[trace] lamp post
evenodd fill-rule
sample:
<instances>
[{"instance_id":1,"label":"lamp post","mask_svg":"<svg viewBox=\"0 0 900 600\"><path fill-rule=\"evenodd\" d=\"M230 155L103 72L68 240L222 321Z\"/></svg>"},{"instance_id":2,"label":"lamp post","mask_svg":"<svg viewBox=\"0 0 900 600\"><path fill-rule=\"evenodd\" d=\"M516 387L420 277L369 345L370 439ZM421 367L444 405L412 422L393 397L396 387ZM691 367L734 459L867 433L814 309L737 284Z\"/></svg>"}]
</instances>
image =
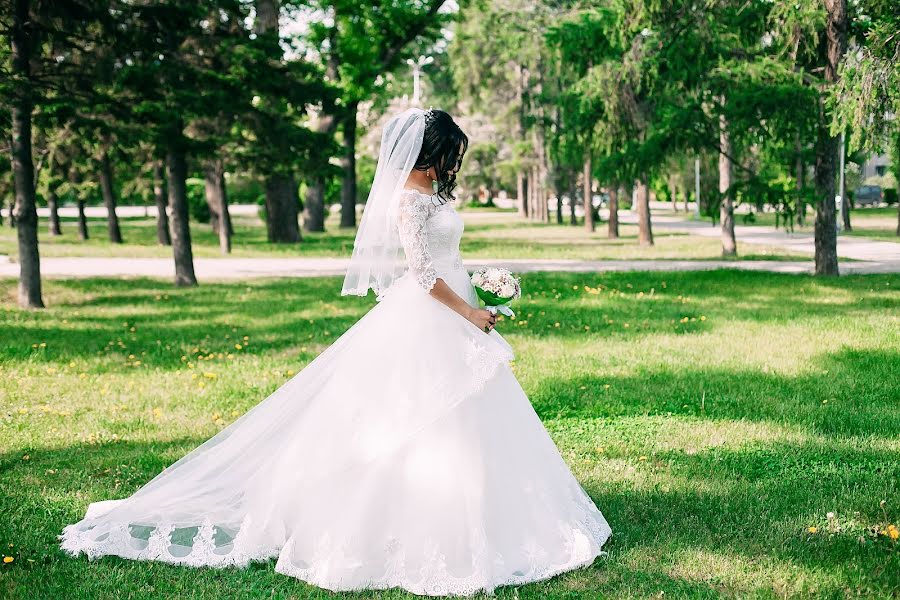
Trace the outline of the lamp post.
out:
<instances>
[{"instance_id":1,"label":"lamp post","mask_svg":"<svg viewBox=\"0 0 900 600\"><path fill-rule=\"evenodd\" d=\"M421 84L420 79L422 72L422 68L427 65L433 63L434 59L430 56L420 56L416 59L407 59L407 64L412 68L414 81L414 86L412 102L415 106L421 104Z\"/></svg>"}]
</instances>

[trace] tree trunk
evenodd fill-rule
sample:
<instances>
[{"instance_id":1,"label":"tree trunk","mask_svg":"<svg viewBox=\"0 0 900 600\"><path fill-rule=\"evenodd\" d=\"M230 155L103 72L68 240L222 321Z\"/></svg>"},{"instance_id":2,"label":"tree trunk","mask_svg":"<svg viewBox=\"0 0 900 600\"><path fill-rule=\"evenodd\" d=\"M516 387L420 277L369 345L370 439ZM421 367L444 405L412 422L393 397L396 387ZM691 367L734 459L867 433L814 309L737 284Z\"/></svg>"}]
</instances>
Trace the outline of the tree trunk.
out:
<instances>
[{"instance_id":1,"label":"tree trunk","mask_svg":"<svg viewBox=\"0 0 900 600\"><path fill-rule=\"evenodd\" d=\"M53 236L60 236L62 233L60 219L58 211L58 198L56 189L52 184L48 192L49 224L49 233Z\"/></svg>"},{"instance_id":2,"label":"tree trunk","mask_svg":"<svg viewBox=\"0 0 900 600\"><path fill-rule=\"evenodd\" d=\"M554 177L557 200L556 205L556 221L558 225L563 225L563 210L562 208L564 191L563 177L561 172Z\"/></svg>"},{"instance_id":3,"label":"tree trunk","mask_svg":"<svg viewBox=\"0 0 900 600\"><path fill-rule=\"evenodd\" d=\"M732 183L732 146L727 121L724 115L720 115L719 122L720 142L719 165L719 191L722 196L720 206L722 256L733 256L737 255L734 225L734 213L733 198L731 189Z\"/></svg>"},{"instance_id":4,"label":"tree trunk","mask_svg":"<svg viewBox=\"0 0 900 600\"><path fill-rule=\"evenodd\" d=\"M171 215L171 237L175 267L175 286L192 286L197 285L194 269L189 221L186 183L187 173L186 157L183 149L172 143L167 154L168 196Z\"/></svg>"},{"instance_id":5,"label":"tree trunk","mask_svg":"<svg viewBox=\"0 0 900 600\"><path fill-rule=\"evenodd\" d=\"M34 169L32 150L32 112L33 108L31 92L31 46L33 42L30 32L29 4L27 0L14 0L10 35L12 58L12 71L18 80L16 96L9 107L12 130L11 157L15 192L15 207L11 214L16 221L20 274L18 289L18 304L24 308L43 308L38 243L38 222L35 202Z\"/></svg>"},{"instance_id":6,"label":"tree trunk","mask_svg":"<svg viewBox=\"0 0 900 600\"><path fill-rule=\"evenodd\" d=\"M159 245L167 246L171 245L167 207L168 202L167 197L165 174L165 168L161 159L154 162L154 195L157 214L156 228L157 232L157 240Z\"/></svg>"},{"instance_id":7,"label":"tree trunk","mask_svg":"<svg viewBox=\"0 0 900 600\"><path fill-rule=\"evenodd\" d=\"M526 198L526 215L529 219L533 219L536 208L536 204L533 199L534 191L533 170L529 167L526 172L525 188Z\"/></svg>"},{"instance_id":8,"label":"tree trunk","mask_svg":"<svg viewBox=\"0 0 900 600\"><path fill-rule=\"evenodd\" d=\"M218 235L221 221L219 203L218 177L215 165L216 160L210 160L204 167L204 197L208 210L210 218L209 223L213 232Z\"/></svg>"},{"instance_id":9,"label":"tree trunk","mask_svg":"<svg viewBox=\"0 0 900 600\"><path fill-rule=\"evenodd\" d=\"M836 249L836 225L835 184L834 180L836 156L838 148L837 139L829 134L826 124L821 124L817 142L815 172L815 184L817 195L815 223L815 273L821 275L839 275Z\"/></svg>"},{"instance_id":10,"label":"tree trunk","mask_svg":"<svg viewBox=\"0 0 900 600\"><path fill-rule=\"evenodd\" d=\"M637 199L636 199L638 218L639 240L640 245L645 246L654 245L652 230L649 200L649 190L646 181L646 176L637 182Z\"/></svg>"},{"instance_id":11,"label":"tree trunk","mask_svg":"<svg viewBox=\"0 0 900 600\"><path fill-rule=\"evenodd\" d=\"M590 152L585 157L583 168L583 189L582 191L585 229L589 232L594 232L595 228L594 215L592 201L592 162Z\"/></svg>"},{"instance_id":12,"label":"tree trunk","mask_svg":"<svg viewBox=\"0 0 900 600\"><path fill-rule=\"evenodd\" d=\"M123 242L118 219L116 212L117 202L113 184L113 173L109 156L108 151L104 150L101 157L100 164L100 176L101 190L105 206L107 210L108 232L110 242L116 244L120 244Z\"/></svg>"},{"instance_id":13,"label":"tree trunk","mask_svg":"<svg viewBox=\"0 0 900 600\"><path fill-rule=\"evenodd\" d=\"M273 243L296 243L301 241L301 236L298 221L299 212L297 198L296 184L292 176L283 174L273 174L265 182L265 203L267 214L267 228L268 240Z\"/></svg>"},{"instance_id":14,"label":"tree trunk","mask_svg":"<svg viewBox=\"0 0 900 600\"><path fill-rule=\"evenodd\" d=\"M569 172L569 209L570 225L573 226L577 225L576 205L577 189L577 171L573 170Z\"/></svg>"},{"instance_id":15,"label":"tree trunk","mask_svg":"<svg viewBox=\"0 0 900 600\"><path fill-rule=\"evenodd\" d=\"M839 146L838 139L830 134L829 119L824 105L826 90L822 90L820 95L818 133L816 146L815 185L817 194L815 228L815 274L820 275L830 275L835 276L839 274L836 244L835 182L837 157ZM838 66L846 47L847 25L847 0L824 0L827 12L825 77L826 86L833 85L837 80Z\"/></svg>"},{"instance_id":16,"label":"tree trunk","mask_svg":"<svg viewBox=\"0 0 900 600\"><path fill-rule=\"evenodd\" d=\"M341 215L340 228L355 228L356 222L357 180L355 151L357 126L357 103L353 102L347 108L347 115L343 124L343 146L344 150L343 165L344 169L341 193Z\"/></svg>"},{"instance_id":17,"label":"tree trunk","mask_svg":"<svg viewBox=\"0 0 900 600\"><path fill-rule=\"evenodd\" d=\"M10 199L8 205L8 213L9 217L8 221L8 225L11 229L16 227L15 212L14 213L15 205L15 195Z\"/></svg>"},{"instance_id":18,"label":"tree trunk","mask_svg":"<svg viewBox=\"0 0 900 600\"><path fill-rule=\"evenodd\" d=\"M806 206L803 194L805 183L805 167L803 161L801 139L798 133L795 138L796 157L795 168L796 173L795 176L796 180L797 198L795 205L796 219L798 226L803 227L805 224L805 218Z\"/></svg>"},{"instance_id":19,"label":"tree trunk","mask_svg":"<svg viewBox=\"0 0 900 600\"><path fill-rule=\"evenodd\" d=\"M304 213L304 230L310 232L325 232L325 189L326 183L324 177L317 176L312 179L307 189Z\"/></svg>"},{"instance_id":20,"label":"tree trunk","mask_svg":"<svg viewBox=\"0 0 900 600\"><path fill-rule=\"evenodd\" d=\"M527 190L527 182L525 173L523 171L519 170L516 175L517 185L517 195L518 213L520 217L527 217L527 200L526 196Z\"/></svg>"},{"instance_id":21,"label":"tree trunk","mask_svg":"<svg viewBox=\"0 0 900 600\"><path fill-rule=\"evenodd\" d=\"M205 171L205 191L206 201L210 205L211 213L214 208L217 218L217 222L214 230L218 235L221 254L229 254L231 250L231 240L232 230L227 197L224 163L220 158L208 162Z\"/></svg>"},{"instance_id":22,"label":"tree trunk","mask_svg":"<svg viewBox=\"0 0 900 600\"><path fill-rule=\"evenodd\" d=\"M619 190L617 186L610 187L610 190L608 228L608 239L618 239L619 235L618 208L618 194Z\"/></svg>"},{"instance_id":23,"label":"tree trunk","mask_svg":"<svg viewBox=\"0 0 900 600\"><path fill-rule=\"evenodd\" d=\"M848 197L844 197L842 199L842 206L843 226L845 231L850 232L852 231L851 216L852 206L850 202ZM846 195L846 190L844 190L844 194Z\"/></svg>"},{"instance_id":24,"label":"tree trunk","mask_svg":"<svg viewBox=\"0 0 900 600\"><path fill-rule=\"evenodd\" d=\"M79 240L85 241L89 239L89 234L85 211L85 201L80 198L77 202L78 214L77 221Z\"/></svg>"}]
</instances>

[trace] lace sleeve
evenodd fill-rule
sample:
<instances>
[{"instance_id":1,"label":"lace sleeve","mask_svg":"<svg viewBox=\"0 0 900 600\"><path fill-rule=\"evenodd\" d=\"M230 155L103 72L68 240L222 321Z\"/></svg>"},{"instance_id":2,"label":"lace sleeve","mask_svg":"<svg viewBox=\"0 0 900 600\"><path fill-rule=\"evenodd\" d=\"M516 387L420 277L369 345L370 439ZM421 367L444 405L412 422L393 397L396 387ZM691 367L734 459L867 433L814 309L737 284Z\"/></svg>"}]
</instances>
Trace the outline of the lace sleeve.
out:
<instances>
[{"instance_id":1,"label":"lace sleeve","mask_svg":"<svg viewBox=\"0 0 900 600\"><path fill-rule=\"evenodd\" d=\"M431 290L437 280L427 242L425 230L425 223L429 215L429 206L415 193L404 192L401 197L398 220L398 228L400 240L404 248L409 268L413 273L420 286L427 291Z\"/></svg>"}]
</instances>

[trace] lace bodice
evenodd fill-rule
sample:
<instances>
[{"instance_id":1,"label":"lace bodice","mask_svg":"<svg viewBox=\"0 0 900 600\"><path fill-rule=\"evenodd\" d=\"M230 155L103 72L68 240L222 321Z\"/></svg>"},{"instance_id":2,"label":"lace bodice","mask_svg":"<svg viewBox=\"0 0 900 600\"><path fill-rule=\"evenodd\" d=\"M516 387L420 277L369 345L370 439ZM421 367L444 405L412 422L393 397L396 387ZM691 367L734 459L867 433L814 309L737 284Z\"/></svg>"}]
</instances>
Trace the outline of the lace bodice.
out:
<instances>
[{"instance_id":1,"label":"lace bodice","mask_svg":"<svg viewBox=\"0 0 900 600\"><path fill-rule=\"evenodd\" d=\"M405 251L410 272L423 289L430 291L439 277L453 287L449 279L459 280L459 273L464 272L459 249L459 245L464 228L462 219L449 203L442 204L425 194L414 190L404 190L401 196L398 223L399 236Z\"/></svg>"}]
</instances>

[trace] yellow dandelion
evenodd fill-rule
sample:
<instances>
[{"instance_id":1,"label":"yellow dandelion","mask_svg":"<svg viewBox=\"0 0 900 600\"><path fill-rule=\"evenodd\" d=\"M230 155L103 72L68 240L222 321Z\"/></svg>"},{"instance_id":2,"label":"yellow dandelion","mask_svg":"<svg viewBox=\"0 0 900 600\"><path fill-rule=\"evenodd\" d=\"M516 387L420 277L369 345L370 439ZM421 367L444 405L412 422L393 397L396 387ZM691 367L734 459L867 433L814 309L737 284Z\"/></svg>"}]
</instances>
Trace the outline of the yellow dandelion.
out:
<instances>
[{"instance_id":1,"label":"yellow dandelion","mask_svg":"<svg viewBox=\"0 0 900 600\"><path fill-rule=\"evenodd\" d=\"M814 526L810 526L807 531L811 534L813 534L817 533L818 529L818 528Z\"/></svg>"},{"instance_id":2,"label":"yellow dandelion","mask_svg":"<svg viewBox=\"0 0 900 600\"><path fill-rule=\"evenodd\" d=\"M897 540L900 536L900 531L895 525L891 524L887 527L886 534L893 540Z\"/></svg>"},{"instance_id":3,"label":"yellow dandelion","mask_svg":"<svg viewBox=\"0 0 900 600\"><path fill-rule=\"evenodd\" d=\"M638 460L641 461L647 461L648 459L648 457L646 456L640 456Z\"/></svg>"},{"instance_id":4,"label":"yellow dandelion","mask_svg":"<svg viewBox=\"0 0 900 600\"><path fill-rule=\"evenodd\" d=\"M3 559L3 563L5 564L9 564L13 562L14 560L15 559L11 556L4 556Z\"/></svg>"},{"instance_id":5,"label":"yellow dandelion","mask_svg":"<svg viewBox=\"0 0 900 600\"><path fill-rule=\"evenodd\" d=\"M239 344L235 344L234 348L237 350L241 350L243 347L242 345L238 343Z\"/></svg>"}]
</instances>

